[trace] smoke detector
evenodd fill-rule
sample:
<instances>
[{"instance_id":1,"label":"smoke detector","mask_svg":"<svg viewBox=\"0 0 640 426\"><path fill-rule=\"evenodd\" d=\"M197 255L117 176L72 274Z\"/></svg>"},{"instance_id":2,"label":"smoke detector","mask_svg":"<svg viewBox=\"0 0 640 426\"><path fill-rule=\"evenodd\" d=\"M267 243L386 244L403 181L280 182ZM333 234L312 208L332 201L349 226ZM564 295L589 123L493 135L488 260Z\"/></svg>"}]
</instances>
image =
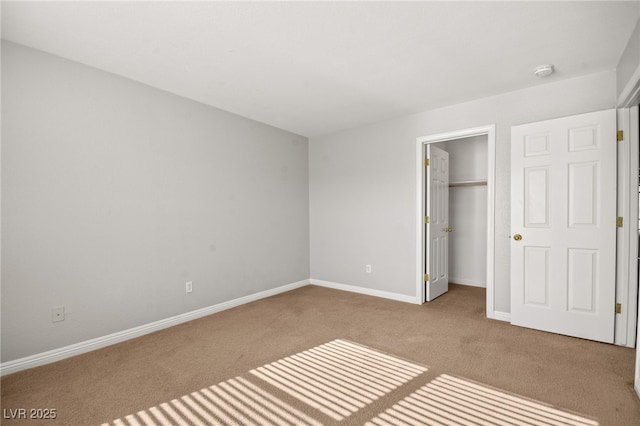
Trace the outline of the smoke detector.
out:
<instances>
[{"instance_id":1,"label":"smoke detector","mask_svg":"<svg viewBox=\"0 0 640 426\"><path fill-rule=\"evenodd\" d=\"M534 73L537 77L542 78L546 77L554 72L554 66L551 64L544 64L546 65L541 65L535 68Z\"/></svg>"}]
</instances>

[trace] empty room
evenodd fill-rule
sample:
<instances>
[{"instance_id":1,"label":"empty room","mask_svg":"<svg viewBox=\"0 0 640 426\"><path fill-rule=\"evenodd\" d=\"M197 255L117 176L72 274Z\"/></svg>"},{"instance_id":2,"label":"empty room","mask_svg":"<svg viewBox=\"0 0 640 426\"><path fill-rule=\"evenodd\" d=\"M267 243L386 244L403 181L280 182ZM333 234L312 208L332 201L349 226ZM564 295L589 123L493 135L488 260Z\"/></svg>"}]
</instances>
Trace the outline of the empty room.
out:
<instances>
[{"instance_id":1,"label":"empty room","mask_svg":"<svg viewBox=\"0 0 640 426\"><path fill-rule=\"evenodd\" d=\"M147 426L182 425L640 425L640 355L638 337L640 26L640 1L408 1L99 1L1 1L1 51L0 424Z\"/></svg>"}]
</instances>

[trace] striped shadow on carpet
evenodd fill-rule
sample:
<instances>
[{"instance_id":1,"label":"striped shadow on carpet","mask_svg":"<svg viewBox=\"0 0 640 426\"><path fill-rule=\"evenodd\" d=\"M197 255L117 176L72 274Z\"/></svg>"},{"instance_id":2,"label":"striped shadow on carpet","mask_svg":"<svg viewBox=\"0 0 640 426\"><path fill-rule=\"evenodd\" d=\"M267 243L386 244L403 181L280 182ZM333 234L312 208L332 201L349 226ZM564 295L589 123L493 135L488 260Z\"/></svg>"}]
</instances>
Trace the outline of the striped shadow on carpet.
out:
<instances>
[{"instance_id":1,"label":"striped shadow on carpet","mask_svg":"<svg viewBox=\"0 0 640 426\"><path fill-rule=\"evenodd\" d=\"M351 415L368 407L369 412L360 413L360 418L369 418L365 426L407 425L412 426L435 425L474 425L599 426L597 421L554 408L548 405L468 380L444 374L440 375L409 394L399 395L391 407L380 413L372 403L396 390L427 371L426 367L344 340L335 340L252 370L243 377L237 377L107 423L101 426L139 426L280 425L323 426L319 418L332 419L331 424L354 425Z\"/></svg>"},{"instance_id":2,"label":"striped shadow on carpet","mask_svg":"<svg viewBox=\"0 0 640 426\"><path fill-rule=\"evenodd\" d=\"M339 421L349 416L428 370L424 367L344 340L335 340L330 342L250 371L250 373L306 404Z\"/></svg>"},{"instance_id":3,"label":"striped shadow on carpet","mask_svg":"<svg viewBox=\"0 0 640 426\"><path fill-rule=\"evenodd\" d=\"M243 377L237 377L181 397L115 420L101 426L145 426L274 425L303 425L320 426L322 423L310 416L309 412L322 413L338 421L344 419L427 371L426 367L344 340L336 340L268 364L250 371L253 382ZM304 413L256 383L256 378L267 383L288 397L298 401L298 407L310 407Z\"/></svg>"},{"instance_id":4,"label":"striped shadow on carpet","mask_svg":"<svg viewBox=\"0 0 640 426\"><path fill-rule=\"evenodd\" d=\"M161 404L103 425L101 426L198 426L221 425L256 425L261 424L322 426L322 424L241 377L238 377L221 383Z\"/></svg>"},{"instance_id":5,"label":"striped shadow on carpet","mask_svg":"<svg viewBox=\"0 0 640 426\"><path fill-rule=\"evenodd\" d=\"M579 426L598 426L597 421L556 409L545 404L509 394L477 383L446 375L441 375L411 394L367 423L366 426L409 425L413 426L432 425L485 425L489 426L504 425L528 425L545 426L549 425L564 426L568 425Z\"/></svg>"}]
</instances>

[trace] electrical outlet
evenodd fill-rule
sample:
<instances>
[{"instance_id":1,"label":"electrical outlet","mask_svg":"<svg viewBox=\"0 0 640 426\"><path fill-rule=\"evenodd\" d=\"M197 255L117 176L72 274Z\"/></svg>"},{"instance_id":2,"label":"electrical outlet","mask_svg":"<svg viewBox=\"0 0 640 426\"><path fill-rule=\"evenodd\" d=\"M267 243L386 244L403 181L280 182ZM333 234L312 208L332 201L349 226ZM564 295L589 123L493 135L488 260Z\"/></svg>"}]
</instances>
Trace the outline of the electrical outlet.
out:
<instances>
[{"instance_id":1,"label":"electrical outlet","mask_svg":"<svg viewBox=\"0 0 640 426\"><path fill-rule=\"evenodd\" d=\"M365 267L365 272L368 273L372 273L372 266L369 264L368 263Z\"/></svg>"},{"instance_id":2,"label":"electrical outlet","mask_svg":"<svg viewBox=\"0 0 640 426\"><path fill-rule=\"evenodd\" d=\"M64 321L65 317L64 306L58 306L52 308L52 322L57 322Z\"/></svg>"},{"instance_id":3,"label":"electrical outlet","mask_svg":"<svg viewBox=\"0 0 640 426\"><path fill-rule=\"evenodd\" d=\"M191 293L193 290L193 282L191 281L187 281L185 285L186 293Z\"/></svg>"}]
</instances>

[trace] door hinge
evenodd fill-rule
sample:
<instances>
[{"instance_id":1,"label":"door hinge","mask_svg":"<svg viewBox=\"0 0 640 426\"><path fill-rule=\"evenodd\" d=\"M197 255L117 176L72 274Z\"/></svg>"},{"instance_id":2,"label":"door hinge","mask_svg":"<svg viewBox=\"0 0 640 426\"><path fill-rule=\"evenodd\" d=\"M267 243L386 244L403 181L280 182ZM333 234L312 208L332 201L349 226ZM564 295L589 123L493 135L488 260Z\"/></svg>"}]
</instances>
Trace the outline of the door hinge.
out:
<instances>
[{"instance_id":1,"label":"door hinge","mask_svg":"<svg viewBox=\"0 0 640 426\"><path fill-rule=\"evenodd\" d=\"M427 282L429 281L429 274L425 274L424 277L424 281Z\"/></svg>"},{"instance_id":2,"label":"door hinge","mask_svg":"<svg viewBox=\"0 0 640 426\"><path fill-rule=\"evenodd\" d=\"M430 164L430 160L429 158L425 158L424 165L425 163L425 167L428 167Z\"/></svg>"},{"instance_id":3,"label":"door hinge","mask_svg":"<svg viewBox=\"0 0 640 426\"><path fill-rule=\"evenodd\" d=\"M429 216L425 216L424 220L425 224L429 224L430 222L430 218Z\"/></svg>"},{"instance_id":4,"label":"door hinge","mask_svg":"<svg viewBox=\"0 0 640 426\"><path fill-rule=\"evenodd\" d=\"M620 303L616 303L615 306L615 313L620 314L622 309L621 310L621 305Z\"/></svg>"},{"instance_id":5,"label":"door hinge","mask_svg":"<svg viewBox=\"0 0 640 426\"><path fill-rule=\"evenodd\" d=\"M618 130L617 133L617 142L625 140L624 139L624 134L623 130Z\"/></svg>"},{"instance_id":6,"label":"door hinge","mask_svg":"<svg viewBox=\"0 0 640 426\"><path fill-rule=\"evenodd\" d=\"M619 227L623 227L623 217L617 217L616 220L616 226Z\"/></svg>"}]
</instances>

